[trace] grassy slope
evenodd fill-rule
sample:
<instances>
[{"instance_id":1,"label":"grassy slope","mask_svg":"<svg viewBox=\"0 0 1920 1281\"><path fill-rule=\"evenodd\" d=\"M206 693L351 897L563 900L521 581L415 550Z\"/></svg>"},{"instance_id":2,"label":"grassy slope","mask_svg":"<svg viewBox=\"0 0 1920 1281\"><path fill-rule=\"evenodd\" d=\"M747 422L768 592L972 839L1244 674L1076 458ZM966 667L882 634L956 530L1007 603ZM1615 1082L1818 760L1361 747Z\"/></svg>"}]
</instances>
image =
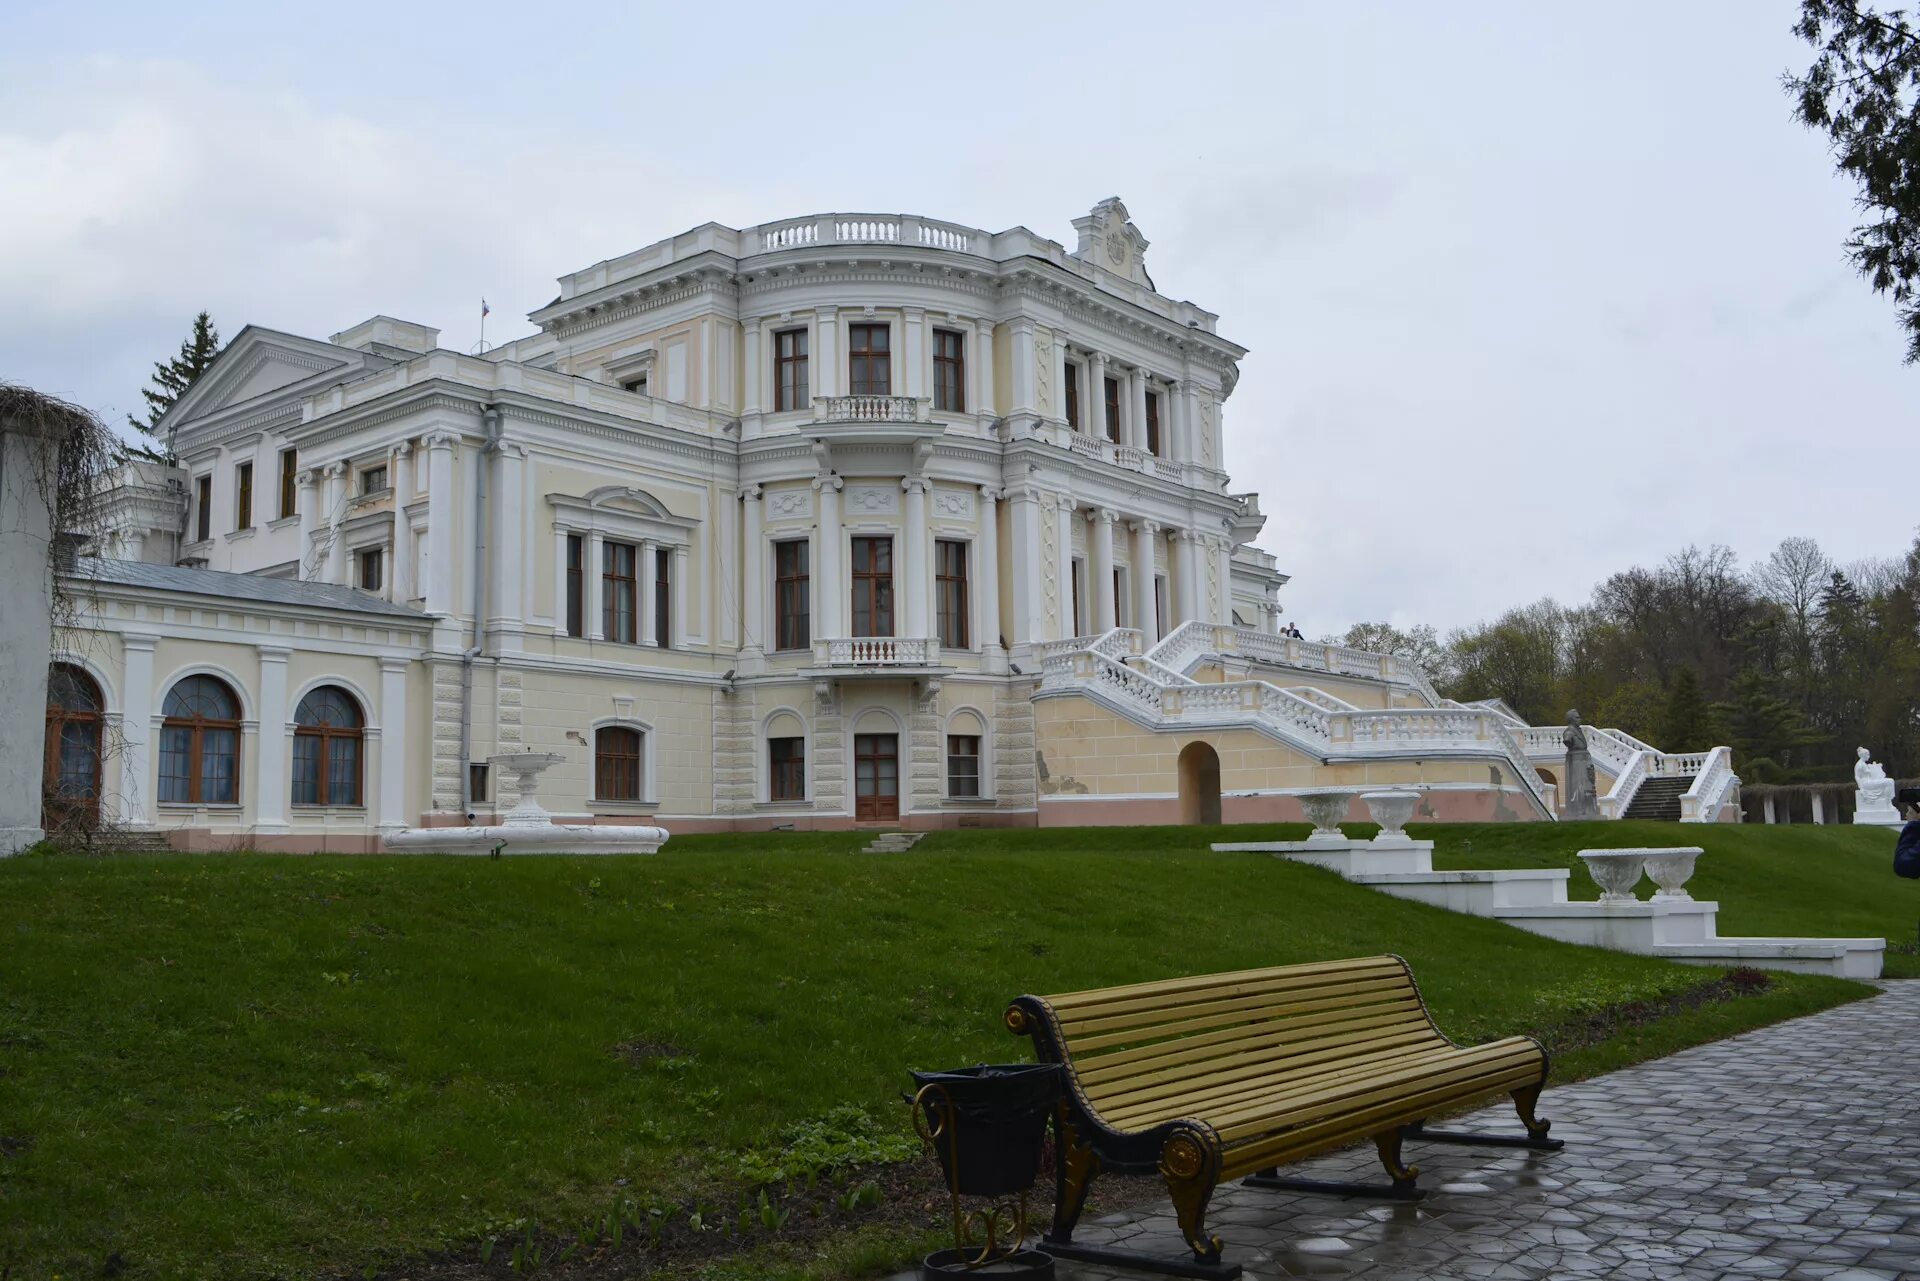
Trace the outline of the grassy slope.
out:
<instances>
[{"instance_id":1,"label":"grassy slope","mask_svg":"<svg viewBox=\"0 0 1920 1281\"><path fill-rule=\"evenodd\" d=\"M910 856L857 856L845 835L677 839L660 858L481 860L233 856L95 861L25 858L0 866L0 1135L30 1144L0 1159L0 1265L19 1275L92 1275L118 1250L134 1276L316 1274L472 1239L491 1224L526 1213L552 1219L606 1205L619 1178L633 1191L687 1188L732 1170L726 1151L763 1142L772 1129L852 1100L888 1116L909 1068L1022 1056L998 1022L1008 997L1227 968L1397 950L1411 959L1444 1028L1465 1040L1550 1025L1571 1009L1672 990L1699 975L1661 962L1559 945L1497 925L1375 895L1310 868L1203 851L1212 831L1146 830L937 834ZM1590 1071L1857 996L1858 986L1799 978L1766 995L1681 1016L1567 1057L1563 1071ZM634 1068L609 1051L635 1036L672 1045L679 1055Z\"/></svg>"}]
</instances>

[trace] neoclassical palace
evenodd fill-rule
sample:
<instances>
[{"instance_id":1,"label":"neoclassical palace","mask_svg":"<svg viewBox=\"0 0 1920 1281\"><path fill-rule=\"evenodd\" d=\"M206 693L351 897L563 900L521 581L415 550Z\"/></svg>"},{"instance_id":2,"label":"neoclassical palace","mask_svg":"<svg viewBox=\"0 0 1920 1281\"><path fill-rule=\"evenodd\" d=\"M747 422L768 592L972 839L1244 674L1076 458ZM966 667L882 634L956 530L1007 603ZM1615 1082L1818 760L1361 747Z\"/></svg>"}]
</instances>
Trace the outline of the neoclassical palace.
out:
<instances>
[{"instance_id":1,"label":"neoclassical palace","mask_svg":"<svg viewBox=\"0 0 1920 1281\"><path fill-rule=\"evenodd\" d=\"M179 467L130 466L101 500L101 531L65 580L78 614L59 640L47 719L50 804L164 832L174 846L367 850L401 827L487 822L514 800L487 760L534 749L564 756L541 784L541 800L566 822L656 823L676 832L781 827L1091 824L1297 817L1299 792L1332 785L1416 787L1427 816L1551 819L1558 730L1532 730L1502 707L1448 703L1405 661L1281 635L1277 594L1287 578L1253 543L1264 517L1223 470L1225 413L1245 350L1217 333L1215 314L1159 293L1144 264L1148 243L1116 198L1073 220L1073 248L1019 227L994 233L911 215L820 215L737 229L708 224L563 277L533 336L472 355L444 349L429 326L380 316L322 340L249 325L168 415ZM1722 757L1677 758L1594 730L1604 803L1624 814L1643 783L1683 778L1689 817L1720 817L1736 782Z\"/></svg>"}]
</instances>

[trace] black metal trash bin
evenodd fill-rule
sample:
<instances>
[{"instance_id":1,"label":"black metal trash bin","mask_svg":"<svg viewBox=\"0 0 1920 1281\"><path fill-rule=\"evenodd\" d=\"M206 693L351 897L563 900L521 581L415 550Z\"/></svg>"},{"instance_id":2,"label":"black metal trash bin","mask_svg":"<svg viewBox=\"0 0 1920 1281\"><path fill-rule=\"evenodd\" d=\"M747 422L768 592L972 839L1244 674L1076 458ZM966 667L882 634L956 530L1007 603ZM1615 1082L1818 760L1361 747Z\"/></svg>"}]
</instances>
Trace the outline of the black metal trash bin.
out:
<instances>
[{"instance_id":1,"label":"black metal trash bin","mask_svg":"<svg viewBox=\"0 0 1920 1281\"><path fill-rule=\"evenodd\" d=\"M918 1102L949 1187L953 1194L993 1198L1028 1192L1035 1182L1043 1155L1048 1123L1061 1093L1060 1070L1057 1064L982 1065L941 1072L914 1072Z\"/></svg>"}]
</instances>

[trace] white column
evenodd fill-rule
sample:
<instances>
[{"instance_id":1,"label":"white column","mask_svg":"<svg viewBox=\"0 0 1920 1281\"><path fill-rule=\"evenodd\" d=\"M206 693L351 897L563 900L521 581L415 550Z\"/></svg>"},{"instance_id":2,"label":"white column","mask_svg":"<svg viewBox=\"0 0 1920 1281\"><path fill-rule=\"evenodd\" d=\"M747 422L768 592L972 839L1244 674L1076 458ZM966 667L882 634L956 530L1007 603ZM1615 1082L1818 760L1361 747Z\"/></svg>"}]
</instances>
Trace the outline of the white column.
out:
<instances>
[{"instance_id":1,"label":"white column","mask_svg":"<svg viewBox=\"0 0 1920 1281\"><path fill-rule=\"evenodd\" d=\"M1199 619L1201 615L1202 583L1200 576L1199 545L1195 534L1188 530L1176 530L1173 535L1175 559L1177 563L1174 567L1175 610L1174 625Z\"/></svg>"},{"instance_id":2,"label":"white column","mask_svg":"<svg viewBox=\"0 0 1920 1281\"><path fill-rule=\"evenodd\" d=\"M1218 568L1220 598L1217 604L1214 622L1230 626L1233 621L1232 607L1231 566L1232 544L1227 538L1214 539L1213 549Z\"/></svg>"},{"instance_id":3,"label":"white column","mask_svg":"<svg viewBox=\"0 0 1920 1281\"><path fill-rule=\"evenodd\" d=\"M605 640L603 561L605 553L603 535L597 530L588 533L585 538L585 562L583 569L585 592L585 611L588 637L593 640Z\"/></svg>"},{"instance_id":4,"label":"white column","mask_svg":"<svg viewBox=\"0 0 1920 1281\"><path fill-rule=\"evenodd\" d=\"M813 335L813 349L809 359L809 373L812 395L818 397L839 395L842 382L839 360L837 309L833 307L818 307L816 311L816 322Z\"/></svg>"},{"instance_id":5,"label":"white column","mask_svg":"<svg viewBox=\"0 0 1920 1281\"><path fill-rule=\"evenodd\" d=\"M1113 532L1116 515L1111 509L1099 508L1092 512L1089 527L1089 567L1092 578L1091 591L1094 603L1093 633L1104 633L1117 626L1117 605L1114 589Z\"/></svg>"},{"instance_id":6,"label":"white column","mask_svg":"<svg viewBox=\"0 0 1920 1281\"><path fill-rule=\"evenodd\" d=\"M993 321L984 319L978 321L971 357L974 374L973 405L981 426L988 427L996 416L996 402Z\"/></svg>"},{"instance_id":7,"label":"white column","mask_svg":"<svg viewBox=\"0 0 1920 1281\"><path fill-rule=\"evenodd\" d=\"M742 648L747 654L758 655L765 651L764 631L767 602L765 576L767 549L763 536L762 487L756 484L746 486L741 493L744 532L740 556L743 603L743 625Z\"/></svg>"},{"instance_id":8,"label":"white column","mask_svg":"<svg viewBox=\"0 0 1920 1281\"><path fill-rule=\"evenodd\" d=\"M1103 354L1095 352L1090 354L1086 364L1087 376L1082 407L1083 430L1088 434L1101 439L1109 437L1109 426L1106 421L1105 410L1106 405L1104 384L1107 373L1107 358Z\"/></svg>"},{"instance_id":9,"label":"white column","mask_svg":"<svg viewBox=\"0 0 1920 1281\"><path fill-rule=\"evenodd\" d=\"M502 624L516 631L525 614L522 597L523 565L526 554L524 531L524 472L528 452L522 444L502 440L493 455L493 478L488 491L492 528L487 535L490 580L489 591L489 629Z\"/></svg>"},{"instance_id":10,"label":"white column","mask_svg":"<svg viewBox=\"0 0 1920 1281\"><path fill-rule=\"evenodd\" d=\"M429 503L427 541L427 571L426 608L429 613L451 615L454 611L454 588L455 484L455 437L442 433L428 438Z\"/></svg>"},{"instance_id":11,"label":"white column","mask_svg":"<svg viewBox=\"0 0 1920 1281\"><path fill-rule=\"evenodd\" d=\"M1043 622L1045 606L1044 571L1035 550L1044 546L1043 522L1049 518L1043 509L1039 491L1024 487L1009 491L1007 497L1010 504L1010 536L1016 553L1008 559L1007 571L1011 574L1012 638L1015 647L1032 645L1045 639ZM1067 590L1062 583L1056 590ZM998 573L997 566L987 572Z\"/></svg>"},{"instance_id":12,"label":"white column","mask_svg":"<svg viewBox=\"0 0 1920 1281\"><path fill-rule=\"evenodd\" d=\"M926 479L919 477L907 477L900 482L906 496L904 506L904 553L900 567L897 594L905 598L904 636L908 638L926 638L933 634L927 614L928 584L931 573L931 561L928 551L926 515Z\"/></svg>"},{"instance_id":13,"label":"white column","mask_svg":"<svg viewBox=\"0 0 1920 1281\"><path fill-rule=\"evenodd\" d=\"M636 568L637 583L639 643L644 646L656 646L657 619L655 605L657 555L658 545L651 540L645 540L639 546L637 553L639 564Z\"/></svg>"},{"instance_id":14,"label":"white column","mask_svg":"<svg viewBox=\"0 0 1920 1281\"><path fill-rule=\"evenodd\" d=\"M1159 640L1156 615L1155 578L1156 546L1160 527L1152 521L1141 519L1132 524L1134 536L1132 550L1135 624L1143 634L1145 646L1149 647Z\"/></svg>"},{"instance_id":15,"label":"white column","mask_svg":"<svg viewBox=\"0 0 1920 1281\"><path fill-rule=\"evenodd\" d=\"M291 651L287 646L257 645L260 676L258 699L257 773L253 803L256 828L269 833L286 831L291 782L288 752L288 662Z\"/></svg>"},{"instance_id":16,"label":"white column","mask_svg":"<svg viewBox=\"0 0 1920 1281\"><path fill-rule=\"evenodd\" d=\"M1819 792L1810 792L1810 798L1812 809L1812 817L1814 824L1821 825L1826 823L1823 798Z\"/></svg>"},{"instance_id":17,"label":"white column","mask_svg":"<svg viewBox=\"0 0 1920 1281\"><path fill-rule=\"evenodd\" d=\"M1000 643L999 585L1001 573L998 550L997 505L1001 491L991 486L980 486L979 493L981 498L980 533L972 585L978 593L976 634L982 653L991 656L1003 652Z\"/></svg>"},{"instance_id":18,"label":"white column","mask_svg":"<svg viewBox=\"0 0 1920 1281\"><path fill-rule=\"evenodd\" d=\"M379 717L381 729L380 746L379 791L377 801L377 829L383 836L409 826L406 802L406 769L408 758L407 672L411 661L404 657L384 656L378 659L381 672Z\"/></svg>"},{"instance_id":19,"label":"white column","mask_svg":"<svg viewBox=\"0 0 1920 1281\"><path fill-rule=\"evenodd\" d=\"M668 639L674 649L685 649L690 631L688 615L688 585L691 548L689 544L683 543L671 547L669 593L670 616ZM709 583L713 582L717 576L709 576ZM711 544L707 552L711 556Z\"/></svg>"},{"instance_id":20,"label":"white column","mask_svg":"<svg viewBox=\"0 0 1920 1281\"><path fill-rule=\"evenodd\" d=\"M1194 455L1189 442L1191 416L1189 382L1183 380L1169 384L1166 395L1168 420L1166 425L1168 434L1165 451L1167 458L1184 463Z\"/></svg>"},{"instance_id":21,"label":"white column","mask_svg":"<svg viewBox=\"0 0 1920 1281\"><path fill-rule=\"evenodd\" d=\"M130 825L145 826L153 823L155 798L149 788L151 754L150 749L155 692L153 685L153 658L158 636L126 632L121 638L123 647L123 678L121 732L122 741L119 810L120 821Z\"/></svg>"},{"instance_id":22,"label":"white column","mask_svg":"<svg viewBox=\"0 0 1920 1281\"><path fill-rule=\"evenodd\" d=\"M1056 390L1055 412L1054 416L1063 426L1066 422L1068 343L1066 332L1062 329L1054 329L1053 334L1053 385Z\"/></svg>"},{"instance_id":23,"label":"white column","mask_svg":"<svg viewBox=\"0 0 1920 1281\"><path fill-rule=\"evenodd\" d=\"M336 462L326 467L323 506L328 527L327 549L321 581L331 584L344 585L348 583L346 557L341 526L344 514L346 494L346 469L344 463Z\"/></svg>"},{"instance_id":24,"label":"white column","mask_svg":"<svg viewBox=\"0 0 1920 1281\"><path fill-rule=\"evenodd\" d=\"M904 377L898 385L903 389L901 393L909 397L920 397L929 395L925 364L927 357L927 338L924 308L905 307L902 314Z\"/></svg>"},{"instance_id":25,"label":"white column","mask_svg":"<svg viewBox=\"0 0 1920 1281\"><path fill-rule=\"evenodd\" d=\"M1145 405L1147 376L1143 369L1135 367L1128 372L1128 389L1129 395L1127 415L1128 420L1125 438L1134 448L1145 451L1147 447L1146 436L1146 414Z\"/></svg>"},{"instance_id":26,"label":"white column","mask_svg":"<svg viewBox=\"0 0 1920 1281\"><path fill-rule=\"evenodd\" d=\"M1011 351L1012 371L1011 388L1012 400L1011 411L1016 414L1037 414L1036 395L1036 367L1035 322L1026 316L1011 321L1012 338Z\"/></svg>"},{"instance_id":27,"label":"white column","mask_svg":"<svg viewBox=\"0 0 1920 1281\"><path fill-rule=\"evenodd\" d=\"M392 480L394 491L393 540L388 579L391 600L404 605L416 595L415 570L417 555L413 530L406 508L414 496L413 467L413 449L410 441L401 441L392 451Z\"/></svg>"},{"instance_id":28,"label":"white column","mask_svg":"<svg viewBox=\"0 0 1920 1281\"><path fill-rule=\"evenodd\" d=\"M314 549L314 536L318 527L320 497L315 470L302 469L296 476L296 501L299 520L298 566L297 575L300 580L319 580L321 565Z\"/></svg>"},{"instance_id":29,"label":"white column","mask_svg":"<svg viewBox=\"0 0 1920 1281\"><path fill-rule=\"evenodd\" d=\"M1777 823L1775 797L1768 795L1763 800L1763 812L1764 822L1769 825Z\"/></svg>"},{"instance_id":30,"label":"white column","mask_svg":"<svg viewBox=\"0 0 1920 1281\"><path fill-rule=\"evenodd\" d=\"M1075 635L1073 595L1073 566L1072 533L1080 519L1070 495L1063 494L1054 497L1052 511L1056 523L1057 569L1060 596L1056 602L1056 625L1052 639L1066 639ZM1090 616L1093 600L1089 594L1087 604Z\"/></svg>"},{"instance_id":31,"label":"white column","mask_svg":"<svg viewBox=\"0 0 1920 1281\"><path fill-rule=\"evenodd\" d=\"M762 410L762 390L765 373L762 356L762 321L757 318L743 321L744 341L744 368L742 372L742 418L756 417Z\"/></svg>"},{"instance_id":32,"label":"white column","mask_svg":"<svg viewBox=\"0 0 1920 1281\"><path fill-rule=\"evenodd\" d=\"M837 475L817 476L813 483L819 495L818 543L816 550L818 565L819 594L813 602L814 620L815 639L840 638L847 636L847 595L841 584L843 556L840 510L840 492L844 484Z\"/></svg>"},{"instance_id":33,"label":"white column","mask_svg":"<svg viewBox=\"0 0 1920 1281\"><path fill-rule=\"evenodd\" d=\"M122 558L128 561L137 563L144 560L144 547L147 535L145 530L127 530L122 533L121 538Z\"/></svg>"},{"instance_id":34,"label":"white column","mask_svg":"<svg viewBox=\"0 0 1920 1281\"><path fill-rule=\"evenodd\" d=\"M555 557L551 582L552 592L553 633L557 636L567 636L568 544L571 531L556 525L553 530ZM582 565L582 583L584 588L586 577L586 565ZM584 614L585 599L583 590L582 605ZM585 547L583 538L582 554L584 559Z\"/></svg>"}]
</instances>

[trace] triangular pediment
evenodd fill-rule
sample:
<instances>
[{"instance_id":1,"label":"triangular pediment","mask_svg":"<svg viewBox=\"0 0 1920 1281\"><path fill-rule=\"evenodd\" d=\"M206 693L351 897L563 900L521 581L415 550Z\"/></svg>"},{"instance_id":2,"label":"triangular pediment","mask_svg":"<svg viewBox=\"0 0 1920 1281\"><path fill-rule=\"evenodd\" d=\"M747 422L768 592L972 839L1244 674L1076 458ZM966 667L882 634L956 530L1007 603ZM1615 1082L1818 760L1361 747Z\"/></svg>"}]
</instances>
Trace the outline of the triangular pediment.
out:
<instances>
[{"instance_id":1,"label":"triangular pediment","mask_svg":"<svg viewBox=\"0 0 1920 1281\"><path fill-rule=\"evenodd\" d=\"M207 373L171 408L166 419L181 424L328 376L334 380L391 363L382 358L292 334L248 325L226 346Z\"/></svg>"}]
</instances>

